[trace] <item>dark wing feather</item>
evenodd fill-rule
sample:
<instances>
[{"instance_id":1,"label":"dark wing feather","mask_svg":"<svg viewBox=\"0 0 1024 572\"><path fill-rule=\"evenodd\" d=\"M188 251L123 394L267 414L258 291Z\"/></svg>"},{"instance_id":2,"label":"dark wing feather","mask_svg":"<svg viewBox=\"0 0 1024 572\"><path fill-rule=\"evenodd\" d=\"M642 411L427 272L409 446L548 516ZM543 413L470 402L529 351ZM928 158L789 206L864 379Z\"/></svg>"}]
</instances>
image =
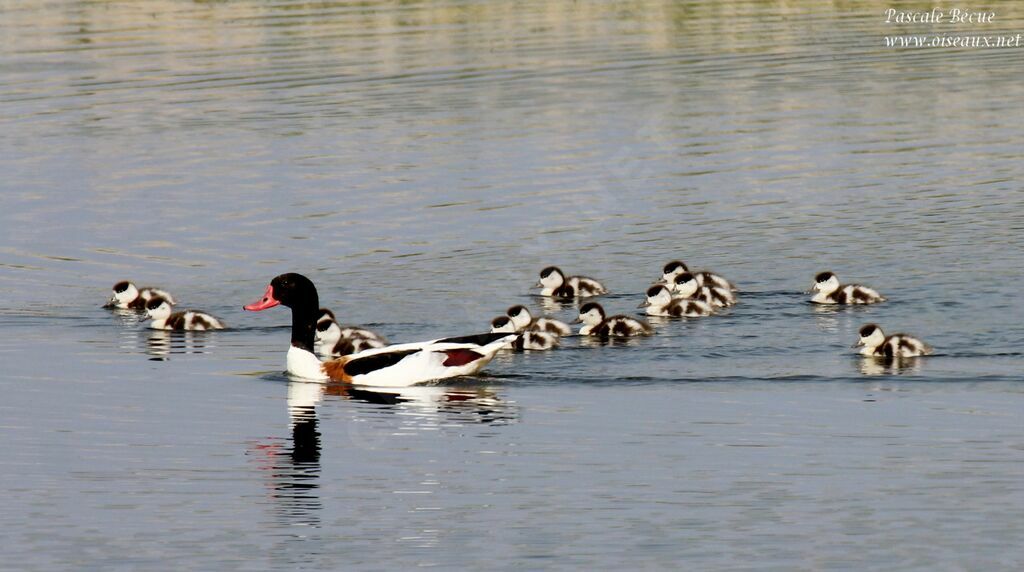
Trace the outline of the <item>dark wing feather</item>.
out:
<instances>
[{"instance_id":1,"label":"dark wing feather","mask_svg":"<svg viewBox=\"0 0 1024 572\"><path fill-rule=\"evenodd\" d=\"M349 376L354 376L366 374L388 367L395 365L407 356L423 351L420 349L411 349L405 350L380 353L347 361L344 365L344 372Z\"/></svg>"}]
</instances>

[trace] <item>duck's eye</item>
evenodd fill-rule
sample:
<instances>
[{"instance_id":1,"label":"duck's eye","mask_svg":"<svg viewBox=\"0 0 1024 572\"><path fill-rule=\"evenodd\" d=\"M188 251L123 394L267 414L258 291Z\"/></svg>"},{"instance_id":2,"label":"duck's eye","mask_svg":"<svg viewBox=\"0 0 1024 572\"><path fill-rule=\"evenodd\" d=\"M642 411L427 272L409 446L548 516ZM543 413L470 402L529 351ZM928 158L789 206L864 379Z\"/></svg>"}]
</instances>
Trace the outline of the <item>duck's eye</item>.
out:
<instances>
[{"instance_id":1,"label":"duck's eye","mask_svg":"<svg viewBox=\"0 0 1024 572\"><path fill-rule=\"evenodd\" d=\"M323 332L330 328L331 322L329 321L324 320L317 323L317 329L319 332Z\"/></svg>"},{"instance_id":2,"label":"duck's eye","mask_svg":"<svg viewBox=\"0 0 1024 572\"><path fill-rule=\"evenodd\" d=\"M654 297L661 293L661 287L652 287L648 289L646 293L648 297Z\"/></svg>"}]
</instances>

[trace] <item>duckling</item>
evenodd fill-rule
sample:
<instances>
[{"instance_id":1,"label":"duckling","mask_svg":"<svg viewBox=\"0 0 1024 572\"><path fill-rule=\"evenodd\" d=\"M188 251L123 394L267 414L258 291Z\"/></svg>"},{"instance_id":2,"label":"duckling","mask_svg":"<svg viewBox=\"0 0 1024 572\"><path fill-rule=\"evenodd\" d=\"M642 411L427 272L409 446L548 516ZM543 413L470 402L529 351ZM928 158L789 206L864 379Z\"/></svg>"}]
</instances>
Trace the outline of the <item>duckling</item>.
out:
<instances>
[{"instance_id":1,"label":"duckling","mask_svg":"<svg viewBox=\"0 0 1024 572\"><path fill-rule=\"evenodd\" d=\"M646 314L651 316L674 317L699 317L713 314L716 310L713 306L701 300L680 298L674 300L669 289L665 285L655 284L646 291L646 300L637 307L646 309Z\"/></svg>"},{"instance_id":2,"label":"duckling","mask_svg":"<svg viewBox=\"0 0 1024 572\"><path fill-rule=\"evenodd\" d=\"M863 346L859 353L865 356L877 356L889 358L907 358L933 354L933 348L915 337L900 333L886 336L878 325L871 323L861 327L859 331L859 340L853 347Z\"/></svg>"},{"instance_id":3,"label":"duckling","mask_svg":"<svg viewBox=\"0 0 1024 572\"><path fill-rule=\"evenodd\" d=\"M517 332L530 331L535 331L552 333L558 336L566 336L571 335L572 331L569 325L556 319L548 318L534 318L528 308L522 305L516 305L511 307L507 310L506 315L511 318Z\"/></svg>"},{"instance_id":4,"label":"duckling","mask_svg":"<svg viewBox=\"0 0 1024 572\"><path fill-rule=\"evenodd\" d=\"M678 298L699 300L715 307L726 307L735 304L736 299L734 294L730 289L707 285L701 286L695 275L688 272L682 272L675 277L673 285L674 292Z\"/></svg>"},{"instance_id":5,"label":"duckling","mask_svg":"<svg viewBox=\"0 0 1024 572\"><path fill-rule=\"evenodd\" d=\"M384 347L388 345L386 340L371 331L360 328L348 327L341 327L331 318L327 317L318 321L316 325L316 338L320 340L319 354L329 357L348 355L369 349Z\"/></svg>"},{"instance_id":6,"label":"duckling","mask_svg":"<svg viewBox=\"0 0 1024 572\"><path fill-rule=\"evenodd\" d=\"M584 324L578 332L583 335L606 337L621 337L644 336L653 334L653 329L647 322L623 315L618 315L607 317L603 308L599 303L589 302L580 307L579 316L575 322Z\"/></svg>"},{"instance_id":7,"label":"duckling","mask_svg":"<svg viewBox=\"0 0 1024 572\"><path fill-rule=\"evenodd\" d=\"M679 260L675 260L666 264L663 268L663 274L662 279L658 282L671 286L677 276L685 272L689 272L694 275L700 286L712 286L734 291L737 289L733 284L723 277L717 274L707 271L690 271L685 263Z\"/></svg>"},{"instance_id":8,"label":"duckling","mask_svg":"<svg viewBox=\"0 0 1024 572\"><path fill-rule=\"evenodd\" d=\"M887 299L877 291L871 288L857 284L841 285L835 274L831 272L821 272L815 278L815 282L812 286L811 291L816 292L811 299L811 303L822 304L870 304L884 301Z\"/></svg>"},{"instance_id":9,"label":"duckling","mask_svg":"<svg viewBox=\"0 0 1024 572\"><path fill-rule=\"evenodd\" d=\"M512 341L506 345L506 349L512 349L517 351L530 350L546 350L553 349L559 345L559 336L551 332L537 331L524 331ZM491 333L516 333L516 327L513 319L506 315L494 318L491 323Z\"/></svg>"},{"instance_id":10,"label":"duckling","mask_svg":"<svg viewBox=\"0 0 1024 572\"><path fill-rule=\"evenodd\" d=\"M338 329L337 339L354 338L362 338L373 339L380 342L385 346L389 344L386 338L368 329L355 326L341 325L338 323L334 313L330 309L324 308L319 309L320 314L317 321L317 329L314 341L324 343L324 333L330 328ZM334 332L327 334L331 339L336 339Z\"/></svg>"},{"instance_id":11,"label":"duckling","mask_svg":"<svg viewBox=\"0 0 1024 572\"><path fill-rule=\"evenodd\" d=\"M540 271L540 280L535 287L541 288L541 296L561 298L578 298L596 296L609 292L601 283L591 278L580 276L573 276L567 277L558 267L550 266Z\"/></svg>"},{"instance_id":12,"label":"duckling","mask_svg":"<svg viewBox=\"0 0 1024 572\"><path fill-rule=\"evenodd\" d=\"M112 286L112 296L104 306L108 308L130 309L141 311L145 311L147 302L155 297L159 296L165 299L173 306L176 302L172 296L167 292L159 288L147 287L139 288L129 281L121 281Z\"/></svg>"},{"instance_id":13,"label":"duckling","mask_svg":"<svg viewBox=\"0 0 1024 572\"><path fill-rule=\"evenodd\" d=\"M165 330L190 331L199 331L221 329L225 328L224 322L209 314L195 310L189 310L172 313L172 302L161 296L155 296L146 303L147 320L152 320L149 325L150 329Z\"/></svg>"}]
</instances>

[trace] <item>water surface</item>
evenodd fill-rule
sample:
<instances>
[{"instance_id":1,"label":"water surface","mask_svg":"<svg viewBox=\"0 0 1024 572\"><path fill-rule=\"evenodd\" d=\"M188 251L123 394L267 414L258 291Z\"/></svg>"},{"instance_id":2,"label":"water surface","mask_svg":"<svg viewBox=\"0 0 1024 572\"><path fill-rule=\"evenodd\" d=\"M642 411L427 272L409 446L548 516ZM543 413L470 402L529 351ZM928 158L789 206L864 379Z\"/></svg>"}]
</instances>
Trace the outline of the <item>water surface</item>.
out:
<instances>
[{"instance_id":1,"label":"water surface","mask_svg":"<svg viewBox=\"0 0 1024 572\"><path fill-rule=\"evenodd\" d=\"M883 36L896 33L1016 33L1024 30L1024 10L1006 2L986 27L884 25L885 4L798 2L209 2L3 2L0 8L0 310L0 452L4 565L21 570L98 569L496 568L1019 569L1024 501L1024 401L1018 283L1024 278L1022 60L1018 49L886 49ZM278 272L299 271L317 281L323 301L346 321L370 325L396 342L477 331L513 303L571 320L572 306L546 307L527 290L548 263L602 279L614 292L601 301L611 312L634 312L641 293L673 257L717 270L741 286L741 304L717 318L658 324L657 337L608 347L568 339L556 353L499 356L480 378L393 394L305 384L282 375L288 312L242 313ZM163 285L187 304L222 316L233 329L206 335L165 335L99 308L114 281ZM940 354L897 369L858 359L847 348L865 321L919 334ZM882 290L891 300L874 308L811 308L802 292L823 269Z\"/></svg>"}]
</instances>

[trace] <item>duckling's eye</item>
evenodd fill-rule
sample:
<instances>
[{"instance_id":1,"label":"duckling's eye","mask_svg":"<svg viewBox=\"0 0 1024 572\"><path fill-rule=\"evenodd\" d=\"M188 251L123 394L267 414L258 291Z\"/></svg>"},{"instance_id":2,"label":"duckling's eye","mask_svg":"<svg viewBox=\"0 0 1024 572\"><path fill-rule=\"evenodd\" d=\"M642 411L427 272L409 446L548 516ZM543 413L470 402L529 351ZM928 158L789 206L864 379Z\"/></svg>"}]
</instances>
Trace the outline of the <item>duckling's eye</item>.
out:
<instances>
[{"instance_id":1,"label":"duckling's eye","mask_svg":"<svg viewBox=\"0 0 1024 572\"><path fill-rule=\"evenodd\" d=\"M661 293L662 288L660 287L652 287L647 290L647 293L646 293L648 297L654 297Z\"/></svg>"},{"instance_id":2,"label":"duckling's eye","mask_svg":"<svg viewBox=\"0 0 1024 572\"><path fill-rule=\"evenodd\" d=\"M120 282L116 284L115 284L113 288L114 292L118 293L122 293L128 289L128 282Z\"/></svg>"},{"instance_id":3,"label":"duckling's eye","mask_svg":"<svg viewBox=\"0 0 1024 572\"><path fill-rule=\"evenodd\" d=\"M317 331L322 332L326 331L330 326L331 325L330 321L325 320L317 323Z\"/></svg>"},{"instance_id":4,"label":"duckling's eye","mask_svg":"<svg viewBox=\"0 0 1024 572\"><path fill-rule=\"evenodd\" d=\"M867 337L874 333L876 327L872 326L866 326L861 328L860 332L860 336L863 337Z\"/></svg>"}]
</instances>

